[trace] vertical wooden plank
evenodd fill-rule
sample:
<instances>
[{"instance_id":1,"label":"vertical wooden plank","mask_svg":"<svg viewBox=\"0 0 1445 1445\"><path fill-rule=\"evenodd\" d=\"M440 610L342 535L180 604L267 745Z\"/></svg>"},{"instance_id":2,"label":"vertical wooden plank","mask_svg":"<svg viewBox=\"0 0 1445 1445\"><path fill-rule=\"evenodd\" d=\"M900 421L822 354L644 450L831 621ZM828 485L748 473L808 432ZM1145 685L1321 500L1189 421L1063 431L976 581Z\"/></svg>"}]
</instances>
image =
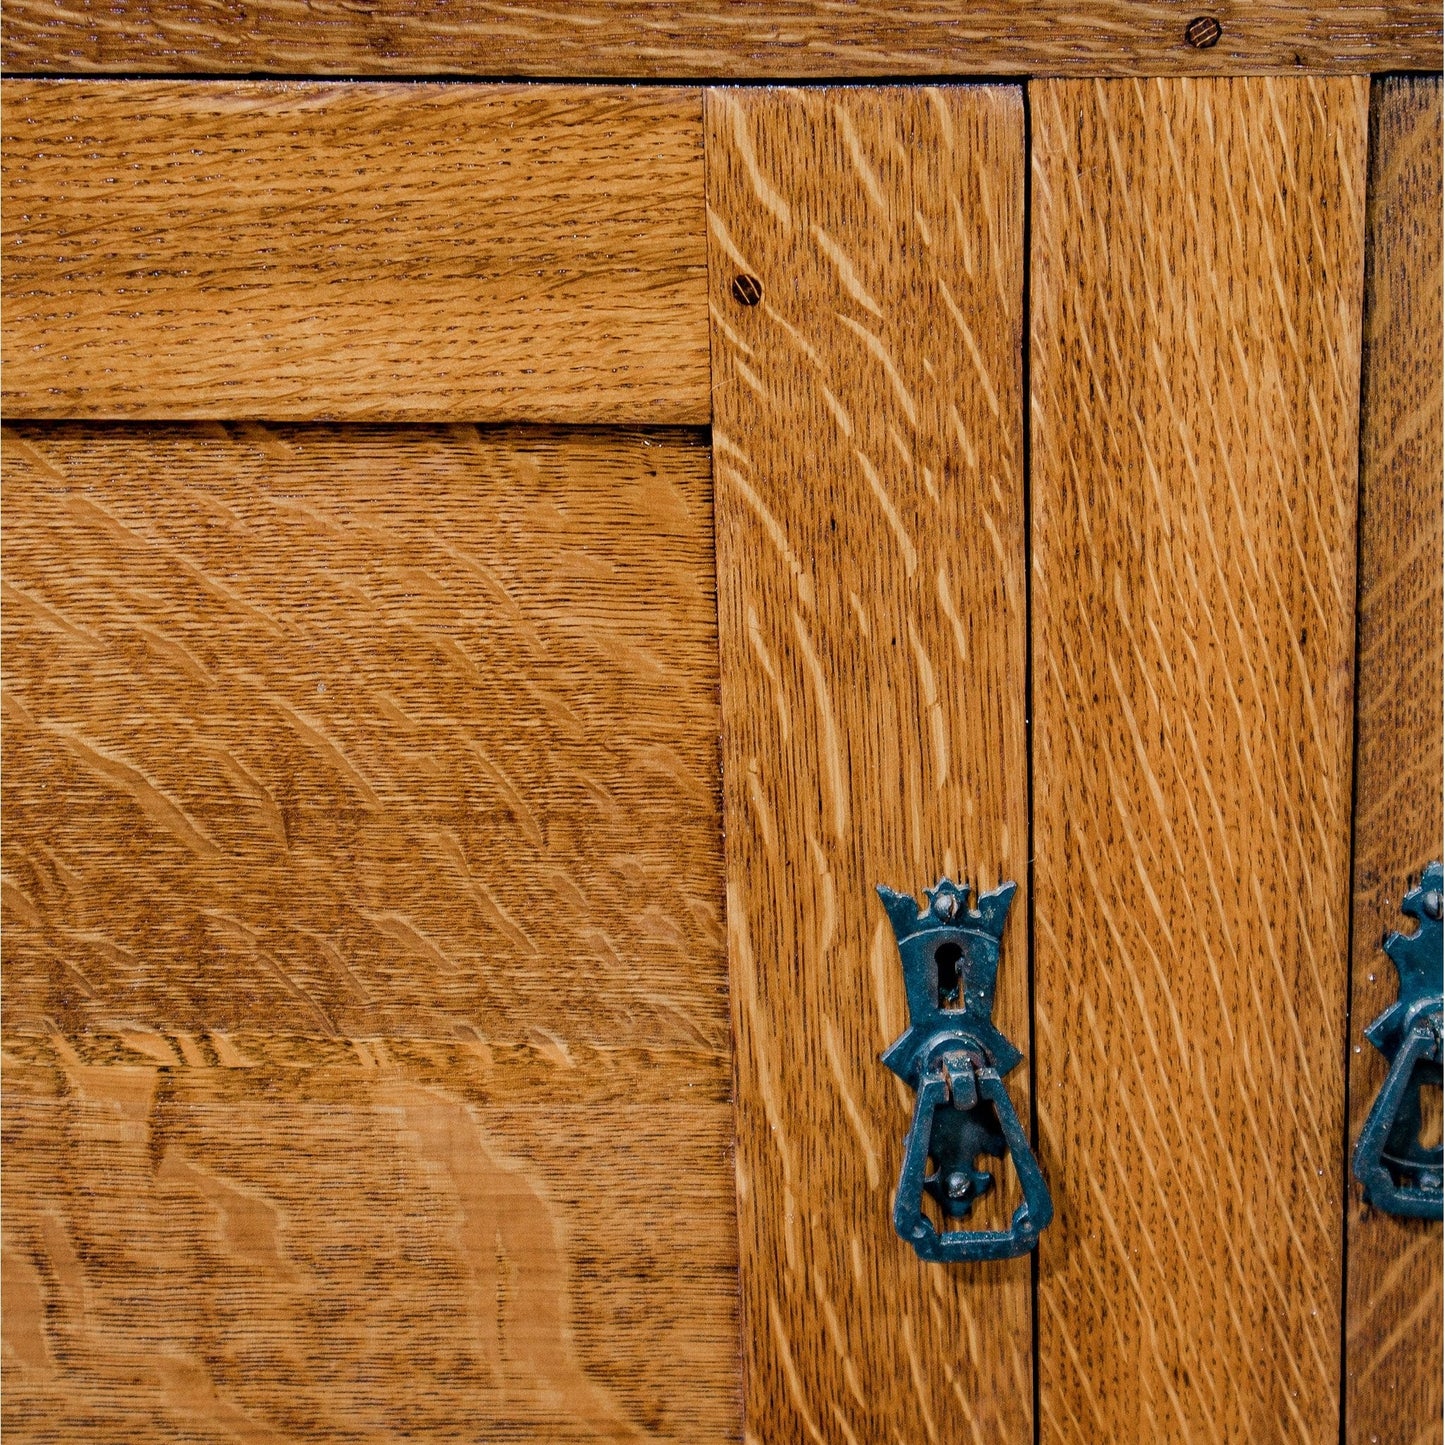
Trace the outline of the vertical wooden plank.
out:
<instances>
[{"instance_id":1,"label":"vertical wooden plank","mask_svg":"<svg viewBox=\"0 0 1445 1445\"><path fill-rule=\"evenodd\" d=\"M1040 1249L1040 1414L1043 1440L1327 1440L1337 1431L1342 1227L1341 1186L1359 357L1367 113L1366 82L1287 80L1042 83L1033 94L1033 613L1037 1060L1040 1137L1059 1212Z\"/></svg>"},{"instance_id":2,"label":"vertical wooden plank","mask_svg":"<svg viewBox=\"0 0 1445 1445\"><path fill-rule=\"evenodd\" d=\"M1441 83L1437 76L1378 81L1373 98L1361 438L1360 571L1350 1108L1352 1144L1387 1071L1383 1057L1361 1038L1363 1028L1396 997L1398 976L1379 948L1385 932L1409 925L1398 910L1403 895L1424 864L1440 855L1442 828L1442 544L1442 240ZM1392 1218L1369 1209L1351 1177L1347 1281L1345 1418L1350 1441L1428 1442L1441 1440L1441 1231L1437 1223Z\"/></svg>"},{"instance_id":3,"label":"vertical wooden plank","mask_svg":"<svg viewBox=\"0 0 1445 1445\"><path fill-rule=\"evenodd\" d=\"M746 1430L753 1441L1025 1441L1031 1433L1029 1266L1026 1260L969 1268L922 1264L892 1230L890 1208L912 1101L877 1058L907 1022L893 937L873 890L881 880L919 894L945 872L986 887L1026 872L1021 344L1024 116L1018 89L710 91L706 114L729 931L737 1066L738 1184L745 1325ZM1005 1031L1026 1043L1026 899L1018 899L1005 939L997 1007ZM1009 1082L1022 1109L1029 1089L1022 1069Z\"/></svg>"}]
</instances>

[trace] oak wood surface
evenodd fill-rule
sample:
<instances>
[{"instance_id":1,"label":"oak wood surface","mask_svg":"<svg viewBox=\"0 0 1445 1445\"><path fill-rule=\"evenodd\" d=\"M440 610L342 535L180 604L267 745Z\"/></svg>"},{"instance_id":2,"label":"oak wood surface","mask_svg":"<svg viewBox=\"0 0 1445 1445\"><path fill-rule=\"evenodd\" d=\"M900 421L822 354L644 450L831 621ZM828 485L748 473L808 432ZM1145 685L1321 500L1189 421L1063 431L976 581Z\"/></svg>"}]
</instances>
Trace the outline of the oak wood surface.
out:
<instances>
[{"instance_id":1,"label":"oak wood surface","mask_svg":"<svg viewBox=\"0 0 1445 1445\"><path fill-rule=\"evenodd\" d=\"M1041 1242L1038 1310L1041 1436L1043 1440L1326 1440L1336 1438L1340 1389L1343 1067L1347 972L1356 467L1368 84L1358 80L1046 83L1033 87L1032 460L1036 1073L1042 1159L1058 1212Z\"/></svg>"},{"instance_id":2,"label":"oak wood surface","mask_svg":"<svg viewBox=\"0 0 1445 1445\"><path fill-rule=\"evenodd\" d=\"M458 1030L495 1041L698 1047L730 1067L719 822L717 654L708 448L701 434L522 430L28 424L6 430L3 498L5 1013L7 1027L51 1021L68 1035L122 1024L452 1038Z\"/></svg>"},{"instance_id":3,"label":"oak wood surface","mask_svg":"<svg viewBox=\"0 0 1445 1445\"><path fill-rule=\"evenodd\" d=\"M1359 613L1349 1138L1353 1146L1387 1070L1384 1059L1362 1036L1363 1029L1398 995L1398 977L1379 945L1386 932L1411 926L1398 907L1425 864L1442 856L1442 565L1442 186L1441 81L1424 77L1384 79L1373 91L1361 440ZM1348 1440L1424 1445L1442 1436L1442 1326L1441 1235L1439 1223L1400 1219L1370 1210L1351 1175L1348 1223L1345 1414Z\"/></svg>"},{"instance_id":4,"label":"oak wood surface","mask_svg":"<svg viewBox=\"0 0 1445 1445\"><path fill-rule=\"evenodd\" d=\"M8 81L3 84L4 402L7 417L700 423L708 419L700 94L692 89L380 84Z\"/></svg>"},{"instance_id":5,"label":"oak wood surface","mask_svg":"<svg viewBox=\"0 0 1445 1445\"><path fill-rule=\"evenodd\" d=\"M717 648L708 445L696 432L27 423L4 433L5 1431L14 1440L731 1439L739 1432L737 1277L718 756Z\"/></svg>"},{"instance_id":6,"label":"oak wood surface","mask_svg":"<svg viewBox=\"0 0 1445 1445\"><path fill-rule=\"evenodd\" d=\"M1083 75L1367 72L1395 68L1439 69L1442 55L1440 6L1423 0L1265 0L1192 7L1161 0L1094 0L1082 5L1054 1L976 0L966 6L926 0L838 4L820 0L576 0L564 7L537 6L524 0L457 0L442 7L402 0L361 7L348 0L258 0L243 7L211 5L199 0L8 0L3 22L3 63L12 70L62 72L255 73L361 75L390 74L626 78L843 78L868 76ZM1185 39L1187 23L1202 11L1223 24L1217 44L1197 49Z\"/></svg>"},{"instance_id":7,"label":"oak wood surface","mask_svg":"<svg viewBox=\"0 0 1445 1445\"><path fill-rule=\"evenodd\" d=\"M10 1036L4 1056L4 1428L7 1441L132 1442L720 1440L737 1436L736 1240L730 1187L728 1078L711 1059L681 1050L491 1050L480 1041L429 1044L133 1032L129 1049L96 1050L94 1040Z\"/></svg>"},{"instance_id":8,"label":"oak wood surface","mask_svg":"<svg viewBox=\"0 0 1445 1445\"><path fill-rule=\"evenodd\" d=\"M892 1229L892 1201L912 1099L878 1057L908 1023L898 955L874 886L882 881L918 896L944 873L985 888L1027 875L1022 435L1023 107L1018 88L709 90L706 112L729 946L732 966L747 1435L753 1441L1024 1441L1031 1438L1029 1264L1023 1260L957 1270L921 1263ZM1026 897L1019 895L1005 938L996 1017L1014 1041L1027 1042ZM761 284L756 305L742 305L732 289L740 276ZM1009 1088L1026 1117L1028 1071L1019 1069ZM1013 1204L1000 1190L992 1224Z\"/></svg>"}]
</instances>

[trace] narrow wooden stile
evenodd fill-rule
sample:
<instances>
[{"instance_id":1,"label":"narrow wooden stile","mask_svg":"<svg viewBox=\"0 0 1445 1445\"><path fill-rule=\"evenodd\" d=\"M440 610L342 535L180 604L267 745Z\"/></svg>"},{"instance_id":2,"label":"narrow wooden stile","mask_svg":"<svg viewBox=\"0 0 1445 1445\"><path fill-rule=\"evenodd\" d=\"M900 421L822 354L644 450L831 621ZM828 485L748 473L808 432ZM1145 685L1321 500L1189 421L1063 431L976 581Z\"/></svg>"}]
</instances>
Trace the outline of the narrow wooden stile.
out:
<instances>
[{"instance_id":1,"label":"narrow wooden stile","mask_svg":"<svg viewBox=\"0 0 1445 1445\"><path fill-rule=\"evenodd\" d=\"M1039 1251L1040 1426L1042 1440L1331 1440L1338 1428L1344 1026L1347 982L1354 568L1367 83L1293 80L1046 83L1033 86L1032 508L1037 1099L1042 1159L1059 1212Z\"/></svg>"},{"instance_id":2,"label":"narrow wooden stile","mask_svg":"<svg viewBox=\"0 0 1445 1445\"><path fill-rule=\"evenodd\" d=\"M705 108L729 943L734 1028L747 1437L751 1441L1028 1441L1031 1437L1029 1262L953 1268L921 1263L891 1228L892 1195L913 1100L878 1058L907 1022L898 954L874 889L879 882L920 895L944 873L983 888L1027 877L1022 439L1023 111L1017 88L850 89L708 91ZM1021 890L1006 931L996 1019L1014 1040L1027 1040L1026 898ZM1008 1082L1024 1113L1030 1087L1023 1067Z\"/></svg>"},{"instance_id":3,"label":"narrow wooden stile","mask_svg":"<svg viewBox=\"0 0 1445 1445\"><path fill-rule=\"evenodd\" d=\"M1426 864L1442 856L1442 548L1442 103L1439 77L1399 77L1376 82L1373 97L1361 448L1359 623L1349 1141L1356 1140L1387 1070L1384 1058L1363 1038L1363 1030L1397 996L1398 976L1380 946L1386 932L1413 926L1399 911L1401 899ZM1357 1445L1379 1441L1438 1442L1441 1434L1442 1269L1439 1223L1392 1218L1365 1206L1358 1182L1350 1178L1345 1333L1346 1437Z\"/></svg>"}]
</instances>

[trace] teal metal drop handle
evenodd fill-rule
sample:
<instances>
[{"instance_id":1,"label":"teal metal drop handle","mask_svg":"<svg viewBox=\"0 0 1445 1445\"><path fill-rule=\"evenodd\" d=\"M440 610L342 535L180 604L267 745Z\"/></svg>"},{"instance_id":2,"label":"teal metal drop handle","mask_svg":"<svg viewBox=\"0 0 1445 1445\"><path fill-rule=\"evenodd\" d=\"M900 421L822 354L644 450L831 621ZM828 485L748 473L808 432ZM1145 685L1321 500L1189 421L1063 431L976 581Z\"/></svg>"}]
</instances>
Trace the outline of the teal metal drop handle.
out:
<instances>
[{"instance_id":1,"label":"teal metal drop handle","mask_svg":"<svg viewBox=\"0 0 1445 1445\"><path fill-rule=\"evenodd\" d=\"M1445 954L1442 950L1442 888L1445 871L1437 861L1426 868L1420 882L1402 901L1402 911L1419 922L1414 934L1390 933L1383 946L1399 974L1399 1000L1372 1022L1364 1035L1390 1062L1389 1072L1371 1109L1354 1151L1353 1168L1370 1205L1397 1216L1441 1220L1445 1150L1439 1142L1430 1147L1420 1142L1422 1088L1442 1086L1442 994Z\"/></svg>"},{"instance_id":2,"label":"teal metal drop handle","mask_svg":"<svg viewBox=\"0 0 1445 1445\"><path fill-rule=\"evenodd\" d=\"M882 1056L882 1061L917 1092L894 1208L894 1228L924 1261L943 1262L1005 1259L1028 1253L1053 1216L1052 1196L1002 1080L1023 1056L993 1024L992 1012L1002 933L1016 885L1011 882L979 896L977 911L968 909L970 887L943 878L927 894L927 907L880 884L877 890L893 926L901 958L911 1025ZM946 1219L963 1220L994 1185L992 1174L974 1167L980 1154L1001 1158L1011 1156L1024 1198L1007 1230L937 1229L924 1213L924 1193L933 1197Z\"/></svg>"}]
</instances>

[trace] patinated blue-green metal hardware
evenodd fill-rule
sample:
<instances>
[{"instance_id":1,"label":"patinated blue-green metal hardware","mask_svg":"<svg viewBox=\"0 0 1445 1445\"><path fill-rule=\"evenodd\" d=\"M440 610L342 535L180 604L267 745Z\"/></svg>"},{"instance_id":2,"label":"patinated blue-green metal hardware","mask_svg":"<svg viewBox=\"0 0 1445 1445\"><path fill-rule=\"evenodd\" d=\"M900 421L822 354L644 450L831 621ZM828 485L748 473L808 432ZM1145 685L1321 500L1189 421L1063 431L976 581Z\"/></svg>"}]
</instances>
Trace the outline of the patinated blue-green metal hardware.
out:
<instances>
[{"instance_id":1,"label":"patinated blue-green metal hardware","mask_svg":"<svg viewBox=\"0 0 1445 1445\"><path fill-rule=\"evenodd\" d=\"M977 911L968 909L970 887L943 878L927 894L928 906L921 910L913 897L877 887L897 937L910 1013L910 1028L882 1055L882 1061L917 1091L894 1208L894 1227L923 1260L943 1262L1010 1258L1030 1251L1053 1216L1049 1190L1002 1080L1022 1056L991 1022L1002 931L1016 886L1013 882L979 896ZM927 1191L947 1219L962 1220L993 1186L992 1174L974 1167L980 1154L1001 1158L1011 1156L1024 1195L1008 1230L938 1229L924 1214L923 1197Z\"/></svg>"},{"instance_id":2,"label":"patinated blue-green metal hardware","mask_svg":"<svg viewBox=\"0 0 1445 1445\"><path fill-rule=\"evenodd\" d=\"M1401 910L1419 922L1413 934L1390 933L1383 946L1399 973L1399 1000L1375 1020L1364 1034L1390 1061L1390 1070L1368 1116L1356 1147L1352 1167L1370 1205L1394 1215L1441 1220L1445 1151L1440 1143L1428 1147L1420 1142L1422 1087L1442 1087L1442 988L1445 984L1445 956L1442 952L1442 896L1445 872L1437 861L1425 869L1419 886L1405 895Z\"/></svg>"}]
</instances>

